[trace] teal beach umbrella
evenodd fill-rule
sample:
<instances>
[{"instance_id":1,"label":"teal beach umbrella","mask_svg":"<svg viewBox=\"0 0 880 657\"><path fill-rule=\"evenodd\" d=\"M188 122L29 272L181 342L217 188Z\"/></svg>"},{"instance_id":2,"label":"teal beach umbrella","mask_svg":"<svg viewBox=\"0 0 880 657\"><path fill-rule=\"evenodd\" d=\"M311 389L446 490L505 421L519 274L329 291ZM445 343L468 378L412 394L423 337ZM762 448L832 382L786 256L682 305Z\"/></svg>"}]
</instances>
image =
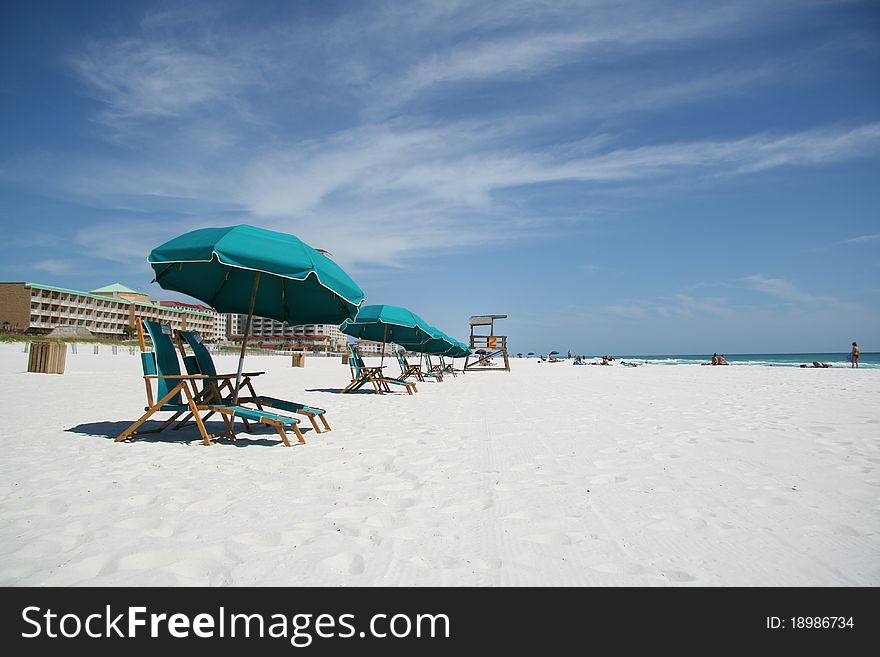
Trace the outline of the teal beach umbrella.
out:
<instances>
[{"instance_id":1,"label":"teal beach umbrella","mask_svg":"<svg viewBox=\"0 0 880 657\"><path fill-rule=\"evenodd\" d=\"M444 355L454 358L465 357L470 355L471 351L468 346L460 341L451 338L453 345Z\"/></svg>"},{"instance_id":2,"label":"teal beach umbrella","mask_svg":"<svg viewBox=\"0 0 880 657\"><path fill-rule=\"evenodd\" d=\"M342 332L360 339L370 340L383 343L382 352L382 362L384 362L384 344L388 342L396 343L405 346L411 344L418 344L435 337L431 327L420 317L404 307L384 304L362 306L354 319L345 321L339 328Z\"/></svg>"},{"instance_id":3,"label":"teal beach umbrella","mask_svg":"<svg viewBox=\"0 0 880 657\"><path fill-rule=\"evenodd\" d=\"M155 273L155 280L163 289L178 291L200 300L223 313L248 313L238 367L235 400L240 380L248 335L254 315L285 321L290 325L319 323L336 324L354 318L365 296L360 287L331 259L294 236L247 225L200 229L183 234L153 249L148 259Z\"/></svg>"},{"instance_id":4,"label":"teal beach umbrella","mask_svg":"<svg viewBox=\"0 0 880 657\"><path fill-rule=\"evenodd\" d=\"M434 355L444 354L454 345L450 337L449 339L442 331L428 324L428 328L430 333L428 338L417 343L413 342L408 343L404 342L400 343L409 350L418 353Z\"/></svg>"}]
</instances>

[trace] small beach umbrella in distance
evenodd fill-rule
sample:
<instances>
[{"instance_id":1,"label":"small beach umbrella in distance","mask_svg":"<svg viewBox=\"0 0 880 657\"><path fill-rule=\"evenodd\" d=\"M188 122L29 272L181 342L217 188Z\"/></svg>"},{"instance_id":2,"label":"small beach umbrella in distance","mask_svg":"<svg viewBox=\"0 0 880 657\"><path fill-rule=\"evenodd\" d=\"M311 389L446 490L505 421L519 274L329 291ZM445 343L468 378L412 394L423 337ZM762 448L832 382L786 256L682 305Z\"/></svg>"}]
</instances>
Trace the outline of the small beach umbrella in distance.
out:
<instances>
[{"instance_id":1,"label":"small beach umbrella in distance","mask_svg":"<svg viewBox=\"0 0 880 657\"><path fill-rule=\"evenodd\" d=\"M535 352L528 352L527 356L534 356L535 354Z\"/></svg>"},{"instance_id":2,"label":"small beach umbrella in distance","mask_svg":"<svg viewBox=\"0 0 880 657\"><path fill-rule=\"evenodd\" d=\"M246 313L247 317L236 377L236 386L233 401L237 400L248 336L254 314L292 324L339 324L355 316L365 294L345 271L328 257L292 235L246 225L227 227L198 229L179 236L153 249L148 259L155 273L155 280L162 288L183 293L200 300L222 313Z\"/></svg>"},{"instance_id":3,"label":"small beach umbrella in distance","mask_svg":"<svg viewBox=\"0 0 880 657\"><path fill-rule=\"evenodd\" d=\"M560 352L556 351L552 351L551 350L550 355L559 355Z\"/></svg>"}]
</instances>

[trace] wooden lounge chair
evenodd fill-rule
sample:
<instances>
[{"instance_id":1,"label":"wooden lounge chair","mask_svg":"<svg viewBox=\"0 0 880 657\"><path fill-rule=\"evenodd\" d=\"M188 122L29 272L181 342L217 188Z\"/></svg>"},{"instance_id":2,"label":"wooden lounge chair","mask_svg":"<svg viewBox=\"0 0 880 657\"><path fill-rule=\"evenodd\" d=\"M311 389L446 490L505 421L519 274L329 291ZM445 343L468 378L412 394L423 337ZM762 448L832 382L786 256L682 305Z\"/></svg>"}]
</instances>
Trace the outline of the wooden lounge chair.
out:
<instances>
[{"instance_id":1,"label":"wooden lounge chair","mask_svg":"<svg viewBox=\"0 0 880 657\"><path fill-rule=\"evenodd\" d=\"M216 383L225 403L231 403L235 393L236 373L218 375L212 356L203 343L199 334L191 331L177 331L177 343L188 374L201 374L216 377ZM265 372L244 372L238 388L239 394L237 401L238 405L252 404L261 410L265 407L276 410L302 415L308 418L317 434L322 432L316 419L320 419L325 431L331 430L323 409L264 395L258 395L255 391L251 379ZM186 355L184 343L191 349L192 355ZM241 395L244 390L250 395Z\"/></svg>"},{"instance_id":2,"label":"wooden lounge chair","mask_svg":"<svg viewBox=\"0 0 880 657\"><path fill-rule=\"evenodd\" d=\"M440 365L434 365L431 359L431 355L425 353L425 361L427 369L426 371L426 375L431 376L435 376L438 382L442 382L442 378L444 373L444 367Z\"/></svg>"},{"instance_id":3,"label":"wooden lounge chair","mask_svg":"<svg viewBox=\"0 0 880 657\"><path fill-rule=\"evenodd\" d=\"M425 381L424 377L431 377L438 381L442 381L442 375L430 370L426 371L422 369L421 365L410 365L406 357L404 352L398 352L398 359L402 370L418 372L419 380Z\"/></svg>"},{"instance_id":4,"label":"wooden lounge chair","mask_svg":"<svg viewBox=\"0 0 880 657\"><path fill-rule=\"evenodd\" d=\"M172 339L170 326L145 320L138 320L138 333L148 404L143 415L116 438L117 443L143 434L160 432L185 413L189 413L197 426L205 444L210 446L215 436L208 433L201 414L220 413L226 429L224 435L235 440L234 418L262 423L273 427L279 434L285 446L291 446L285 430L292 429L301 443L305 442L297 426L299 420L259 410L224 404L216 383L219 378L200 374L182 375ZM172 416L156 429L138 432L139 427L157 412L173 412ZM153 351L146 351L145 331L150 335ZM200 392L195 389L195 381L203 382L204 386ZM155 380L158 390L154 398L152 385Z\"/></svg>"},{"instance_id":5,"label":"wooden lounge chair","mask_svg":"<svg viewBox=\"0 0 880 657\"><path fill-rule=\"evenodd\" d=\"M359 389L369 382L377 394L383 394L391 391L390 384L404 386L409 396L418 391L415 384L404 380L387 377L382 374L383 367L367 367L364 362L355 345L349 343L349 364L351 371L352 381L340 392L344 393Z\"/></svg>"},{"instance_id":6,"label":"wooden lounge chair","mask_svg":"<svg viewBox=\"0 0 880 657\"><path fill-rule=\"evenodd\" d=\"M444 373L449 372L456 378L458 373L464 374L464 371L460 369L456 369L452 363L446 363L443 355L439 355L440 365Z\"/></svg>"},{"instance_id":7,"label":"wooden lounge chair","mask_svg":"<svg viewBox=\"0 0 880 657\"><path fill-rule=\"evenodd\" d=\"M423 382L424 380L424 376L420 366L418 365L410 365L405 358L404 352L398 350L396 353L399 366L401 371L400 380L405 380L411 376L415 377L418 381Z\"/></svg>"}]
</instances>

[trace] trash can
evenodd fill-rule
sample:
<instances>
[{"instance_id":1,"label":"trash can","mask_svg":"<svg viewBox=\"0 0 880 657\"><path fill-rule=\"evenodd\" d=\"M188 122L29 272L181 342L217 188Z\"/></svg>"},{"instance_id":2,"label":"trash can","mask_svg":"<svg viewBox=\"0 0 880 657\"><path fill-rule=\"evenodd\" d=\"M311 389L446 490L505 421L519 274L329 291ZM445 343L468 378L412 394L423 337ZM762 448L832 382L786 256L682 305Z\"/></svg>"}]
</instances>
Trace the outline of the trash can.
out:
<instances>
[{"instance_id":1,"label":"trash can","mask_svg":"<svg viewBox=\"0 0 880 657\"><path fill-rule=\"evenodd\" d=\"M341 361L343 365L349 365L349 362L350 356L347 354L341 356Z\"/></svg>"},{"instance_id":2,"label":"trash can","mask_svg":"<svg viewBox=\"0 0 880 657\"><path fill-rule=\"evenodd\" d=\"M28 372L63 374L65 367L67 347L66 343L50 341L32 341L30 345L28 364Z\"/></svg>"},{"instance_id":3,"label":"trash can","mask_svg":"<svg viewBox=\"0 0 880 657\"><path fill-rule=\"evenodd\" d=\"M292 354L292 361L291 363L292 367L304 367L304 354Z\"/></svg>"}]
</instances>

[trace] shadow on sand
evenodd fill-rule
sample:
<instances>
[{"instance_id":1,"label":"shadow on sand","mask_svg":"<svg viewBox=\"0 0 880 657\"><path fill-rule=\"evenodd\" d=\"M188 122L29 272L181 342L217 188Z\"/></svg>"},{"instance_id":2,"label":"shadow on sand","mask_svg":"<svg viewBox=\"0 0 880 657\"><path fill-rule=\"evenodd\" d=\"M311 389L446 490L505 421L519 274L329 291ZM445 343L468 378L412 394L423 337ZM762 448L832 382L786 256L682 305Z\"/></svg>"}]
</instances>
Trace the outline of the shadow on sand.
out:
<instances>
[{"instance_id":1,"label":"shadow on sand","mask_svg":"<svg viewBox=\"0 0 880 657\"><path fill-rule=\"evenodd\" d=\"M276 431L270 427L252 424L253 429L250 433L236 427L238 440L231 441L223 434L225 428L222 422L205 422L207 432L215 436L215 441L226 445L238 447L283 445ZM143 434L135 438L135 442L160 443L195 443L202 444L202 439L195 425L191 424L179 430L169 428L160 433ZM127 421L107 421L80 424L64 430L67 432L113 440L132 423ZM141 427L146 430L158 428L162 423L158 421L148 421ZM300 444L291 431L288 436L292 446ZM300 425L300 430L304 435L315 430Z\"/></svg>"},{"instance_id":2,"label":"shadow on sand","mask_svg":"<svg viewBox=\"0 0 880 657\"><path fill-rule=\"evenodd\" d=\"M342 394L342 388L318 388L316 389L306 389L305 392L313 392L335 394ZM373 388L368 388L365 387L350 391L343 394L350 395L360 395L367 394L372 395L377 394ZM405 391L393 388L391 392L384 392L385 395L400 393L406 395ZM422 385L420 381L418 385Z\"/></svg>"}]
</instances>

